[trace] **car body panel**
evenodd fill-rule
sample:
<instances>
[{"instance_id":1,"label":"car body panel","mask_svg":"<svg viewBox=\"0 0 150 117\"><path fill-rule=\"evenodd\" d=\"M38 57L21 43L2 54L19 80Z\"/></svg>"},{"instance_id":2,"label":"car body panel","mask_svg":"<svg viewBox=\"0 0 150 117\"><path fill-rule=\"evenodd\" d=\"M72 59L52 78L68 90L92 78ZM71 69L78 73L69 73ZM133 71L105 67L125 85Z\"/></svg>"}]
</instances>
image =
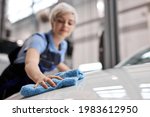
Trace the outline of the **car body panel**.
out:
<instances>
[{"instance_id":1,"label":"car body panel","mask_svg":"<svg viewBox=\"0 0 150 117\"><path fill-rule=\"evenodd\" d=\"M78 82L79 83L75 86L68 87L59 89L41 94L35 96L24 98L20 95L20 93L15 94L7 99L16 99L35 100L41 99L54 100L71 100L69 99L78 100L132 100L130 99L139 100L143 100L150 99L150 64L141 64L139 65L127 66L120 68L116 68L104 70L95 71L86 73L84 79Z\"/></svg>"}]
</instances>

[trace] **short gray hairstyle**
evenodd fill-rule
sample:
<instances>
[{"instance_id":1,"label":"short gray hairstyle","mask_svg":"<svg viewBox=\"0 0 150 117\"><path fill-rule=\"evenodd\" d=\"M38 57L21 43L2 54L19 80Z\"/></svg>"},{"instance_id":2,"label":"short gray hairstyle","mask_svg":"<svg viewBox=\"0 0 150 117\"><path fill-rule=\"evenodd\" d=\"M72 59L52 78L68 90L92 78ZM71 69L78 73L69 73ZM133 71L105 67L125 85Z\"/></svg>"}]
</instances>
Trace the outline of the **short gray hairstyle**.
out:
<instances>
[{"instance_id":1,"label":"short gray hairstyle","mask_svg":"<svg viewBox=\"0 0 150 117\"><path fill-rule=\"evenodd\" d=\"M76 11L74 7L64 2L62 2L60 3L53 8L50 13L50 23L52 24L53 23L55 19L58 14L68 13L72 13L75 17L75 22L77 22L78 16Z\"/></svg>"}]
</instances>

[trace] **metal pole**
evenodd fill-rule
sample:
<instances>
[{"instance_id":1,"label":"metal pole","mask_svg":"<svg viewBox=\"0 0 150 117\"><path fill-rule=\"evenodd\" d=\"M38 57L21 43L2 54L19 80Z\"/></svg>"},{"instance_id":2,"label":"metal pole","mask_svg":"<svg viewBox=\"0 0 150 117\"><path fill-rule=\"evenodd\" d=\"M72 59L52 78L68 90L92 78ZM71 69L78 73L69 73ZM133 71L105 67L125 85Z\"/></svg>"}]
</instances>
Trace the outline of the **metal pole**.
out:
<instances>
[{"instance_id":1,"label":"metal pole","mask_svg":"<svg viewBox=\"0 0 150 117\"><path fill-rule=\"evenodd\" d=\"M36 1L32 0L32 6L31 4L32 11L32 15L31 15L34 26L35 30L36 33L39 29L39 26L36 18L36 14L34 12L34 8L33 8L35 4L35 2Z\"/></svg>"},{"instance_id":2,"label":"metal pole","mask_svg":"<svg viewBox=\"0 0 150 117\"><path fill-rule=\"evenodd\" d=\"M105 31L104 36L104 69L113 67L113 66L117 64L119 60L119 53L118 36L118 27L117 22L118 24L117 19L117 9L116 0L104 0L105 6L105 24L104 33Z\"/></svg>"},{"instance_id":3,"label":"metal pole","mask_svg":"<svg viewBox=\"0 0 150 117\"><path fill-rule=\"evenodd\" d=\"M4 20L5 22L4 18L5 20L5 10L6 4L6 0L1 0L0 3L0 39L4 38L3 37L4 29L5 29L5 25L3 24L5 24Z\"/></svg>"}]
</instances>

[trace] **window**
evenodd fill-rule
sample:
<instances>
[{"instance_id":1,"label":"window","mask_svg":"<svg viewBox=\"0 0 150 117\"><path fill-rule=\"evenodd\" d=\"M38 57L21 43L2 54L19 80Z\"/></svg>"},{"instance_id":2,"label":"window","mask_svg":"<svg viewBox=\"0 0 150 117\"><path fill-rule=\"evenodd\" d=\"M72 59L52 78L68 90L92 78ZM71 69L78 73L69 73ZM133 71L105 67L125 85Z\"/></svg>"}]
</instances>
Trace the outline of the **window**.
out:
<instances>
[{"instance_id":1,"label":"window","mask_svg":"<svg viewBox=\"0 0 150 117\"><path fill-rule=\"evenodd\" d=\"M13 23L14 23L20 20L33 14L36 13L41 10L51 6L59 1L57 0L8 0L8 10L7 12L8 18L12 24Z\"/></svg>"}]
</instances>

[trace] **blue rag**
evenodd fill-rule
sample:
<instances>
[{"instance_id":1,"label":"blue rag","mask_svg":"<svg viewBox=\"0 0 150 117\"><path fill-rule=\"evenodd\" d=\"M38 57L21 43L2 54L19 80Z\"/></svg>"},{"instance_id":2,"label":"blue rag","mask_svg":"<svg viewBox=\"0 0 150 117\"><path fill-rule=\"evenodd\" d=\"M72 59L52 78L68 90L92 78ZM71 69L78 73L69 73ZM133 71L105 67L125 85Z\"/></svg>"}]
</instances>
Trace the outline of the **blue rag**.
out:
<instances>
[{"instance_id":1,"label":"blue rag","mask_svg":"<svg viewBox=\"0 0 150 117\"><path fill-rule=\"evenodd\" d=\"M21 95L24 95L22 96L27 97L39 94L50 91L61 88L66 87L67 87L71 86L76 85L77 81L83 79L84 77L84 75L80 70L76 69L77 70L72 70L64 72L60 72L54 75L59 76L63 78L63 80L59 80L55 78L51 79L56 83L56 86L54 87L50 86L47 82L48 88L48 89L43 88L40 84L38 87L34 88L34 84L30 84L23 86L22 87L20 91Z\"/></svg>"}]
</instances>

